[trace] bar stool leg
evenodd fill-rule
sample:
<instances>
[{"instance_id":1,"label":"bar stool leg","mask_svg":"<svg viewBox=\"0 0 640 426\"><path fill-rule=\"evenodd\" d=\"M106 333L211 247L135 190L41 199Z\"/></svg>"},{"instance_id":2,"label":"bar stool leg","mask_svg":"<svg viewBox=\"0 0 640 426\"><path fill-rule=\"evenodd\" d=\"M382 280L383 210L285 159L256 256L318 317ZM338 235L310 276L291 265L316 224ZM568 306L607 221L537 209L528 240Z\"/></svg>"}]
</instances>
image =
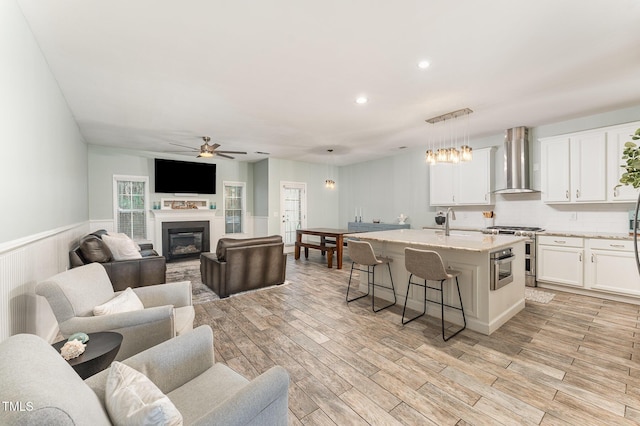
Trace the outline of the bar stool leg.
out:
<instances>
[{"instance_id":1,"label":"bar stool leg","mask_svg":"<svg viewBox=\"0 0 640 426\"><path fill-rule=\"evenodd\" d=\"M424 305L422 313L406 321L404 320L408 297L409 290L411 285L417 285L422 287L422 284L412 283L412 278L413 274L410 274L409 280L408 282L406 295L405 300L402 317L402 324L404 325L424 315L425 315L427 309L426 305L427 301L427 293L426 295L427 290L426 279L424 286L425 293L424 298Z\"/></svg>"},{"instance_id":2,"label":"bar stool leg","mask_svg":"<svg viewBox=\"0 0 640 426\"><path fill-rule=\"evenodd\" d=\"M375 286L376 288L375 279L375 266L377 265L373 265L373 278L372 285L373 289L372 294L372 308L373 312L377 312L395 305L396 301L397 301L395 293L395 288L394 288L392 279L391 274L390 266L389 265L389 270L391 282L391 288L393 292L394 296L394 302L388 304L380 308L376 309L375 308Z\"/></svg>"},{"instance_id":3,"label":"bar stool leg","mask_svg":"<svg viewBox=\"0 0 640 426\"><path fill-rule=\"evenodd\" d=\"M395 291L395 287L393 281L390 267L390 263L387 263L390 278L392 293L393 291L394 301L394 306L397 302L397 297Z\"/></svg>"},{"instance_id":4,"label":"bar stool leg","mask_svg":"<svg viewBox=\"0 0 640 426\"><path fill-rule=\"evenodd\" d=\"M441 305L442 321L441 319L442 327L442 337L445 342L458 334L466 328L466 317L464 311L459 284L458 278L456 275L456 285L459 298L460 306L459 310L461 310L463 319L463 326L458 330L454 333L448 337L445 337L444 318L444 307L443 284L445 280L440 281L441 291ZM452 308L459 309L454 307Z\"/></svg>"},{"instance_id":5,"label":"bar stool leg","mask_svg":"<svg viewBox=\"0 0 640 426\"><path fill-rule=\"evenodd\" d=\"M349 299L349 293L352 277L355 262L352 262L349 281L348 286L346 297L346 302L351 302L360 299L369 295L369 283L367 286L367 293L361 296L356 297L351 299ZM369 281L368 278L368 269L367 272L367 281Z\"/></svg>"}]
</instances>

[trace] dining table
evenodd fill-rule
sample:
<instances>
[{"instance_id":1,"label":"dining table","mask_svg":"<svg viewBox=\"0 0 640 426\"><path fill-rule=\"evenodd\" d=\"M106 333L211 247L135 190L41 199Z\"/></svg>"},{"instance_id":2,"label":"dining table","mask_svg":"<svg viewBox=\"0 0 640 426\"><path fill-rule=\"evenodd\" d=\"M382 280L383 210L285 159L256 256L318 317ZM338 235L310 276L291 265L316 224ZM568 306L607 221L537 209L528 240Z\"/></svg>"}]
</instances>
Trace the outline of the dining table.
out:
<instances>
[{"instance_id":1,"label":"dining table","mask_svg":"<svg viewBox=\"0 0 640 426\"><path fill-rule=\"evenodd\" d=\"M342 269L343 260L344 234L354 233L346 229L322 228L310 228L306 229L300 229L296 230L296 239L294 256L295 260L300 258L300 249L305 248L305 257L308 258L308 248L319 249L323 255L327 252L327 266L332 269L332 257L334 250L336 255L336 265L337 269ZM302 241L304 235L309 236L317 236L321 238L319 242Z\"/></svg>"}]
</instances>

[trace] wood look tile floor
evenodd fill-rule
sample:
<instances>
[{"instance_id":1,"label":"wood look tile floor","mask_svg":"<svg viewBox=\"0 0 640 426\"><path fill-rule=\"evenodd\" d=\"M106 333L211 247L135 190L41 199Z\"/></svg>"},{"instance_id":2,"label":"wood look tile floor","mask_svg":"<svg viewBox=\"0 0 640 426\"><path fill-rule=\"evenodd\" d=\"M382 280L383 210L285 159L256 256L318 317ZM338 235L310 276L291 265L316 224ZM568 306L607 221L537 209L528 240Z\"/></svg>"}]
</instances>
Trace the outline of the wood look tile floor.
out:
<instances>
[{"instance_id":1,"label":"wood look tile floor","mask_svg":"<svg viewBox=\"0 0 640 426\"><path fill-rule=\"evenodd\" d=\"M373 314L369 297L347 304L345 298L350 262L347 257L343 270L328 270L319 254L312 250L309 260L288 258L287 277L291 284L229 298L196 306L196 325L209 324L214 329L216 358L248 378L253 378L276 364L287 369L291 377L289 396L289 424L294 425L355 425L359 424L406 425L561 425L619 425L640 423L640 351L639 324L640 306L560 292L547 304L528 302L524 310L489 337L467 330L445 343L441 340L439 320L425 316L405 326L401 325L401 305Z\"/></svg>"}]
</instances>

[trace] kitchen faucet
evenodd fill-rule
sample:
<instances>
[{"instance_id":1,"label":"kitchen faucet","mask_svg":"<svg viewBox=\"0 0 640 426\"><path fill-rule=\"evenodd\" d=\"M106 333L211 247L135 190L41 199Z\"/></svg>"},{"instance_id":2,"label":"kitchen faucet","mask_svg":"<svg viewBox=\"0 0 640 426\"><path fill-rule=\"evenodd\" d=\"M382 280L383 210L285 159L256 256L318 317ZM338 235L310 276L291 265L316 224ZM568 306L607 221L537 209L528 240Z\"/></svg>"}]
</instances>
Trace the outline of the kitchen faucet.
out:
<instances>
[{"instance_id":1,"label":"kitchen faucet","mask_svg":"<svg viewBox=\"0 0 640 426\"><path fill-rule=\"evenodd\" d=\"M450 226L449 213L451 213L451 218L452 220L456 220L455 211L450 207L449 207L446 212L445 217L445 236L450 236Z\"/></svg>"}]
</instances>

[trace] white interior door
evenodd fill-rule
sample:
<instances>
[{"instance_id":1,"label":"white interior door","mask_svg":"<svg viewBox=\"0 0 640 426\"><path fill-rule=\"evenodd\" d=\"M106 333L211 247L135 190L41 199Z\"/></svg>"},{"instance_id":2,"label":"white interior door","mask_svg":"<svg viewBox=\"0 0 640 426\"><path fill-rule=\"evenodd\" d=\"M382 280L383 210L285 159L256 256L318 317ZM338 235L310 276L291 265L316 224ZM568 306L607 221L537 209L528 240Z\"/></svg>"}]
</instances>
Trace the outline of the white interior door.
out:
<instances>
[{"instance_id":1,"label":"white interior door","mask_svg":"<svg viewBox=\"0 0 640 426\"><path fill-rule=\"evenodd\" d=\"M285 245L285 249L288 253L293 250L296 239L296 230L305 228L307 215L306 183L294 182L281 182L280 200L281 222L281 232Z\"/></svg>"}]
</instances>

